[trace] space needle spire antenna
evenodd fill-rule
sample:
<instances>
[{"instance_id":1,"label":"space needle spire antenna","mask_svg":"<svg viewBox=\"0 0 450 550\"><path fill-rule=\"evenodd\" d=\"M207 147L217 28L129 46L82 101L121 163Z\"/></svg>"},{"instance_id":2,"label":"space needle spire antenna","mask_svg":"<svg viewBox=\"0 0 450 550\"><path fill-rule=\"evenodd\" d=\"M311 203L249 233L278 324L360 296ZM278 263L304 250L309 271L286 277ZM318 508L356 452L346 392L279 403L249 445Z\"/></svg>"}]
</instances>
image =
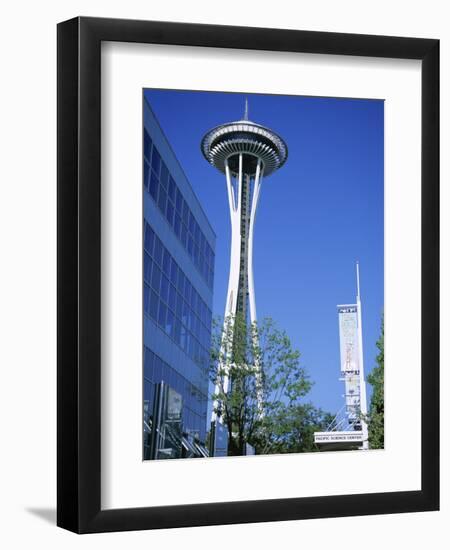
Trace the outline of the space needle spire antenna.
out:
<instances>
[{"instance_id":1,"label":"space needle spire antenna","mask_svg":"<svg viewBox=\"0 0 450 550\"><path fill-rule=\"evenodd\" d=\"M356 273L357 291L357 300L360 301L360 287L359 268L359 263L360 262L356 261Z\"/></svg>"},{"instance_id":2,"label":"space needle spire antenna","mask_svg":"<svg viewBox=\"0 0 450 550\"><path fill-rule=\"evenodd\" d=\"M227 357L227 365L233 364L232 351L224 341L233 341L234 320L238 314L245 322L257 339L256 331L252 329L257 321L253 273L253 244L255 220L263 176L266 178L284 165L288 154L286 143L276 132L248 119L248 101L246 97L243 119L218 125L206 133L201 142L201 150L206 160L214 167L225 175L231 224L231 242L230 265L223 334L228 331L228 338L222 338L221 357ZM223 373L215 391L216 395L223 392L227 394L230 388L228 366L218 365L218 369ZM258 405L262 415L262 378L260 368L255 364ZM215 401L213 405L212 421L221 420L222 403Z\"/></svg>"}]
</instances>

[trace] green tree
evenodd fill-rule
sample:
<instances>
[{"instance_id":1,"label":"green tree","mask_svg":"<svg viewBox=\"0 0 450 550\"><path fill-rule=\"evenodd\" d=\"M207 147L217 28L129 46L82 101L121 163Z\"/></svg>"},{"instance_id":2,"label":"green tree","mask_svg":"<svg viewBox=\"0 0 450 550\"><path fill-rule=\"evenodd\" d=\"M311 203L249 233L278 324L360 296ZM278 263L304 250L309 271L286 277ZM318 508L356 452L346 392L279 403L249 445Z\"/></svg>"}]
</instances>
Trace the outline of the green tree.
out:
<instances>
[{"instance_id":1,"label":"green tree","mask_svg":"<svg viewBox=\"0 0 450 550\"><path fill-rule=\"evenodd\" d=\"M262 428L259 433L259 440L257 446L261 454L283 453L296 452L311 452L319 450L314 441L314 432L319 431L325 431L332 421L334 416L329 413L325 412L315 406L311 403L293 403L287 404L282 402L277 404L276 411L264 417L262 424Z\"/></svg>"},{"instance_id":2,"label":"green tree","mask_svg":"<svg viewBox=\"0 0 450 550\"><path fill-rule=\"evenodd\" d=\"M266 317L261 323L249 325L238 315L226 319L224 325L216 320L211 357L211 380L217 389L212 396L216 413L221 417L228 430L228 455L243 455L245 442L253 446L258 454L311 451L315 450L313 432L325 429L332 417L303 400L312 387L312 383L304 368L299 364L300 352L294 349L286 332L278 328L272 319Z\"/></svg>"},{"instance_id":3,"label":"green tree","mask_svg":"<svg viewBox=\"0 0 450 550\"><path fill-rule=\"evenodd\" d=\"M384 318L381 325L381 334L376 344L379 351L376 358L376 365L372 371L367 377L367 381L372 385L373 389L368 414L368 424L369 442L370 448L375 449L384 448Z\"/></svg>"}]
</instances>

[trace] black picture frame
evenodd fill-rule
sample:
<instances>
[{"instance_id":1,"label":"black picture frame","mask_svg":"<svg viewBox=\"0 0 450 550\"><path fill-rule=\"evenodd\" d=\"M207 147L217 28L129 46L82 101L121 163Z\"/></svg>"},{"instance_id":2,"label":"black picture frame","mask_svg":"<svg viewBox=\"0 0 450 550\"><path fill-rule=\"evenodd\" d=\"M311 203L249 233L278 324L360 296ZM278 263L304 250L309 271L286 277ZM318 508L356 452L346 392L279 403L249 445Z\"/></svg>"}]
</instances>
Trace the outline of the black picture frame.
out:
<instances>
[{"instance_id":1,"label":"black picture frame","mask_svg":"<svg viewBox=\"0 0 450 550\"><path fill-rule=\"evenodd\" d=\"M58 124L57 131L58 153L58 272L57 437L57 525L77 533L85 533L209 525L438 510L439 506L439 40L425 39L179 23L78 17L59 24L57 29L58 51ZM392 58L417 59L422 61L422 149L421 198L422 202L421 389L421 490L414 491L264 500L105 510L101 510L101 423L100 408L101 378L100 359L101 349L100 172L101 161L100 132L101 123L100 54L102 41L146 43Z\"/></svg>"}]
</instances>

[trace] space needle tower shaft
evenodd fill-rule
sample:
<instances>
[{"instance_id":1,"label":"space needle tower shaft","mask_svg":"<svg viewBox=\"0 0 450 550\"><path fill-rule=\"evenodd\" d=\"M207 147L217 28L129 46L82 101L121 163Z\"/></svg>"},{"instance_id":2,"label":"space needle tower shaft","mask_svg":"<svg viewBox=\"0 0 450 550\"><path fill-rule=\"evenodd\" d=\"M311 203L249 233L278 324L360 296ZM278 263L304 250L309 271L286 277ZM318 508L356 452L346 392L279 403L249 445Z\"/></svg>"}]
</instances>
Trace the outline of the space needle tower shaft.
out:
<instances>
[{"instance_id":1,"label":"space needle tower shaft","mask_svg":"<svg viewBox=\"0 0 450 550\"><path fill-rule=\"evenodd\" d=\"M287 146L280 136L271 130L248 119L248 104L246 100L244 117L240 120L220 125L207 132L202 141L201 148L204 156L208 162L225 175L231 226L231 244L229 278L225 309L225 324L232 322L238 315L247 323L254 327L257 320L253 271L253 247L256 213L261 190L262 181L284 164L287 158ZM221 383L225 394L229 389L229 381L226 373ZM220 404L214 403L212 420L215 420ZM253 338L258 338L253 327L252 330ZM257 387L261 387L257 374ZM262 400L262 395L258 394L258 401ZM229 350L223 350L226 356Z\"/></svg>"}]
</instances>

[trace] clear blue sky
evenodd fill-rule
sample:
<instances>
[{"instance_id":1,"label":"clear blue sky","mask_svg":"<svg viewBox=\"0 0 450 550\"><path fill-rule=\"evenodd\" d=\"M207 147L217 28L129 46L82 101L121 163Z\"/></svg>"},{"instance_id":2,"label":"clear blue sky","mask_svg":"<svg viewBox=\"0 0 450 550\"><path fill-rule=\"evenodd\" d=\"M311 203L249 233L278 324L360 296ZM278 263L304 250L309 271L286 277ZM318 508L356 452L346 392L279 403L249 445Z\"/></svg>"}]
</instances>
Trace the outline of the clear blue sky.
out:
<instances>
[{"instance_id":1,"label":"clear blue sky","mask_svg":"<svg viewBox=\"0 0 450 550\"><path fill-rule=\"evenodd\" d=\"M379 335L384 299L384 106L383 100L368 100L160 90L145 90L146 95L171 145L202 205L217 235L213 314L223 316L228 279L230 232L225 177L205 161L200 150L200 141L207 130L219 124L243 118L245 96L249 102L249 118L276 131L287 142L289 154L286 164L263 182L255 229L254 256L255 289L258 318L270 316L288 333L294 345L301 353L301 362L316 383L308 397L318 406L335 413L343 404L343 383L339 381L339 337L336 305L356 301L355 262L360 261L365 373L373 368L377 351L375 343Z\"/></svg>"}]
</instances>

